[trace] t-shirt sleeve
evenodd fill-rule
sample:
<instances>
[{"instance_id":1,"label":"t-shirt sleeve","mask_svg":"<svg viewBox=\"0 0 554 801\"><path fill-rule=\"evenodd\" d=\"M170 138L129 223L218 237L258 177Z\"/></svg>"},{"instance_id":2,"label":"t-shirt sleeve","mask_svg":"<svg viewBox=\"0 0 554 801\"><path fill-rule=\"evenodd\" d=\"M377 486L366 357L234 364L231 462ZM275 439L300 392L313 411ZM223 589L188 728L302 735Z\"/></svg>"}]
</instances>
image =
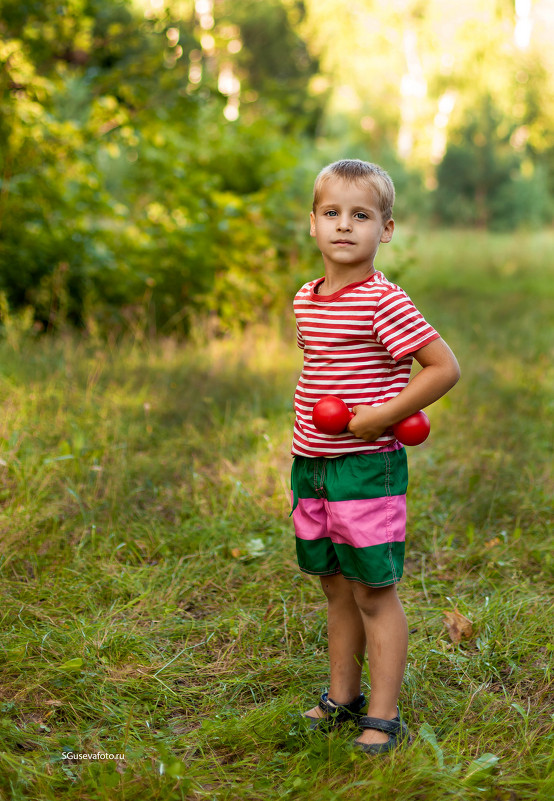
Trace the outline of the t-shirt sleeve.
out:
<instances>
[{"instance_id":1,"label":"t-shirt sleeve","mask_svg":"<svg viewBox=\"0 0 554 801\"><path fill-rule=\"evenodd\" d=\"M425 320L406 293L401 290L393 290L384 293L379 300L374 318L374 328L378 341L389 351L395 362L440 337L438 332Z\"/></svg>"}]
</instances>

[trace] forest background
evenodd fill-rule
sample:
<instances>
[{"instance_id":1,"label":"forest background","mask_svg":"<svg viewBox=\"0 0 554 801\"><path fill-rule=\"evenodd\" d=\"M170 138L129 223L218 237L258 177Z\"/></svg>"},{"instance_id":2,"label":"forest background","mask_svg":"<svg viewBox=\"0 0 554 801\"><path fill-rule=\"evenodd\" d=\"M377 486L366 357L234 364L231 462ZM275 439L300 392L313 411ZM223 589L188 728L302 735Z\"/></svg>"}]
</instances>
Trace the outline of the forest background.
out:
<instances>
[{"instance_id":1,"label":"forest background","mask_svg":"<svg viewBox=\"0 0 554 801\"><path fill-rule=\"evenodd\" d=\"M113 333L149 318L149 331L186 333L197 316L210 316L215 331L282 310L305 277L313 274L316 255L305 234L313 177L324 164L341 156L377 161L390 171L399 192L395 215L406 229L448 226L494 229L539 228L552 221L554 198L554 72L552 3L547 0L475 0L445 3L435 0L347 1L305 0L2 0L0 7L0 141L0 289L10 310L27 310L25 320L36 331L57 329L69 322Z\"/></svg>"}]
</instances>

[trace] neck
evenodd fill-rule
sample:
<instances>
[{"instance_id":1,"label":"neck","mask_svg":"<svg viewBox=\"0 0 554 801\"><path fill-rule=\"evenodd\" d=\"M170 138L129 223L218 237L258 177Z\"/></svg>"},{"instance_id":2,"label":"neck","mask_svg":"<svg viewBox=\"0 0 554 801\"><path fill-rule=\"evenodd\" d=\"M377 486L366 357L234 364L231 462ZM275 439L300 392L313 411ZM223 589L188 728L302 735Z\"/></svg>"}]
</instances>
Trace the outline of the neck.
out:
<instances>
[{"instance_id":1,"label":"neck","mask_svg":"<svg viewBox=\"0 0 554 801\"><path fill-rule=\"evenodd\" d=\"M347 271L341 270L337 272L326 268L324 281L319 287L319 294L330 295L343 289L351 284L361 282L370 278L375 272L374 265L370 268L363 271Z\"/></svg>"}]
</instances>

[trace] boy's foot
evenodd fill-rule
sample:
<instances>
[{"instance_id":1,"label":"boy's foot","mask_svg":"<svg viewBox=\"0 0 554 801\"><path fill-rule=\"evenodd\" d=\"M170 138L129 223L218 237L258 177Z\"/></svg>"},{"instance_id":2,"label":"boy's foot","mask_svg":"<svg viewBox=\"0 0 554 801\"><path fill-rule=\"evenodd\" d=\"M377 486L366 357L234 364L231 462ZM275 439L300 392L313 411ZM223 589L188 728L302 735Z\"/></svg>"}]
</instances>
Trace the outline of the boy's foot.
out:
<instances>
[{"instance_id":1,"label":"boy's foot","mask_svg":"<svg viewBox=\"0 0 554 801\"><path fill-rule=\"evenodd\" d=\"M383 754L409 743L411 739L407 728L399 714L391 719L382 719L365 716L361 717L359 723L362 733L354 743L356 747L367 753L374 754Z\"/></svg>"},{"instance_id":2,"label":"boy's foot","mask_svg":"<svg viewBox=\"0 0 554 801\"><path fill-rule=\"evenodd\" d=\"M322 719L327 717L325 713L321 709L319 705L304 713L303 712L303 716L312 719Z\"/></svg>"},{"instance_id":3,"label":"boy's foot","mask_svg":"<svg viewBox=\"0 0 554 801\"><path fill-rule=\"evenodd\" d=\"M368 745L375 744L383 744L389 742L389 735L383 732L373 729L365 729L362 733L356 740L356 744Z\"/></svg>"},{"instance_id":4,"label":"boy's foot","mask_svg":"<svg viewBox=\"0 0 554 801\"><path fill-rule=\"evenodd\" d=\"M366 704L365 696L362 694L351 702L347 704L337 704L333 700L328 698L328 693L324 693L321 697L318 706L303 714L310 722L310 729L327 728L332 728L341 724L349 721L357 723L362 715L362 711Z\"/></svg>"}]
</instances>

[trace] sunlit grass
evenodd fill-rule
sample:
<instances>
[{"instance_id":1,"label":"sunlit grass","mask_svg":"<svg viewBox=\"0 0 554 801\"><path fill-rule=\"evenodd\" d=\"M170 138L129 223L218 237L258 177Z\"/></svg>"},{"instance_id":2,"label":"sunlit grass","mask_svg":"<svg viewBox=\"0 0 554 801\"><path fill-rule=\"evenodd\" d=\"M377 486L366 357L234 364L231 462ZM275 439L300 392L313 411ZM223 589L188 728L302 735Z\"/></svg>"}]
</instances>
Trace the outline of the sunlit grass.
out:
<instances>
[{"instance_id":1,"label":"sunlit grass","mask_svg":"<svg viewBox=\"0 0 554 801\"><path fill-rule=\"evenodd\" d=\"M515 238L454 233L413 241L415 259L401 281L460 357L463 380L448 397L430 409L432 433L427 445L411 450L410 512L406 572L401 588L410 625L410 654L400 705L416 741L408 752L373 761L351 751L352 730L310 738L297 713L313 704L327 682L325 607L317 583L298 573L288 512L292 395L300 363L290 320L232 339L184 345L166 341L105 347L76 337L5 343L1 346L0 501L2 616L0 713L0 794L16 799L315 799L515 799L552 798L552 559L549 541L550 406L547 301L551 290L554 238L542 234L530 250ZM443 625L444 611L456 607L473 622L473 637L453 646ZM61 755L68 752L125 754L124 762L72 762ZM514 253L516 267L499 280L505 253Z\"/></svg>"}]
</instances>

